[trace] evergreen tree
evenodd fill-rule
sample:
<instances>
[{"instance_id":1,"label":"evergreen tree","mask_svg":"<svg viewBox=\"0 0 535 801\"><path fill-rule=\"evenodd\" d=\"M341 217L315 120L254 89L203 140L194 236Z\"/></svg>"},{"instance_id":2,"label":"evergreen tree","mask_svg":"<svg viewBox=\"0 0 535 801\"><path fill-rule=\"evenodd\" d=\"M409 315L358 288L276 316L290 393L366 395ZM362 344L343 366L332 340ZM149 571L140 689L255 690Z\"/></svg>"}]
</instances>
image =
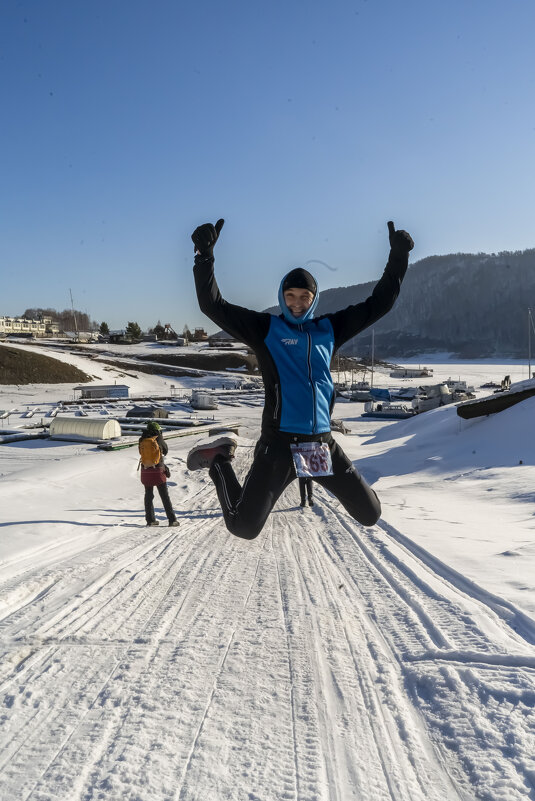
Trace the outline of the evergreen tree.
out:
<instances>
[{"instance_id":1,"label":"evergreen tree","mask_svg":"<svg viewBox=\"0 0 535 801\"><path fill-rule=\"evenodd\" d=\"M107 323L103 321L100 325L99 330L100 334L103 336L109 336L109 327Z\"/></svg>"},{"instance_id":2,"label":"evergreen tree","mask_svg":"<svg viewBox=\"0 0 535 801\"><path fill-rule=\"evenodd\" d=\"M142 332L140 326L135 322L128 322L125 333L126 337L127 338L134 341L141 339Z\"/></svg>"}]
</instances>

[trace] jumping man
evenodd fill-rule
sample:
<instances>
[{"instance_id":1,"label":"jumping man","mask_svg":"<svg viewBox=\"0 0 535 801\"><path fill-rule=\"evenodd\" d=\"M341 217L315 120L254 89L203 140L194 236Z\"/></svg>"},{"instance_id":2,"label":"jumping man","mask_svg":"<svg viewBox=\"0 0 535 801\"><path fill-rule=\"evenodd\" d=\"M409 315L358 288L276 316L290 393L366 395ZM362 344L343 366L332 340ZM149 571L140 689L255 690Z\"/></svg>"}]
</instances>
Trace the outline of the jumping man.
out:
<instances>
[{"instance_id":1,"label":"jumping man","mask_svg":"<svg viewBox=\"0 0 535 801\"><path fill-rule=\"evenodd\" d=\"M358 522L367 526L374 525L380 516L381 508L378 498L331 435L330 421L335 395L330 369L333 353L344 343L374 323L393 307L408 265L408 255L414 244L409 234L389 224L390 253L383 275L366 301L329 314L313 317L320 296L315 278L304 268L295 268L282 278L279 290L280 316L259 312L228 303L221 295L215 278L213 249L225 222L221 218L215 225L208 223L197 227L192 236L195 248L194 278L201 311L230 335L249 346L255 352L264 381L265 399L260 436L255 449L253 462L242 488L231 465L237 442L230 437L220 437L209 445L197 445L188 455L188 469L207 468L216 487L226 526L231 533L245 539L253 539L259 534L281 493L298 476L309 476L332 493Z\"/></svg>"}]
</instances>

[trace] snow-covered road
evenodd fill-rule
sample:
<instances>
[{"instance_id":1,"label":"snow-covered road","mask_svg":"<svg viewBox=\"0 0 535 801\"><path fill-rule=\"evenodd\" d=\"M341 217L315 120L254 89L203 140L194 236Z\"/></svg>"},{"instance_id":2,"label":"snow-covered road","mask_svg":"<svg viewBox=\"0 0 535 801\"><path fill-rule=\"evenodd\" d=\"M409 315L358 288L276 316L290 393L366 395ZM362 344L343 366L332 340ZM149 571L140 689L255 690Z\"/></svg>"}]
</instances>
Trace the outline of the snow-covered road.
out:
<instances>
[{"instance_id":1,"label":"snow-covered road","mask_svg":"<svg viewBox=\"0 0 535 801\"><path fill-rule=\"evenodd\" d=\"M352 430L340 443L378 491L384 511L378 526L364 530L319 486L315 508L300 510L296 483L283 495L260 536L252 542L241 542L226 532L213 486L205 471L190 473L185 465L189 437L169 440L170 492L180 523L179 529L158 528L145 528L135 448L107 453L86 445L42 440L0 446L0 801L471 801L535 801L535 457L531 435L535 397L493 417L460 423L452 406L396 423L364 421L359 404L338 404L336 412ZM224 416L241 424L236 466L243 476L250 463L261 410L244 404L224 407ZM71 388L38 386L1 389L1 407L52 404ZM435 374L458 374L474 383L512 371L506 366L473 365L468 369L445 363ZM140 374L135 381L138 393L169 393L168 379Z\"/></svg>"},{"instance_id":2,"label":"snow-covered road","mask_svg":"<svg viewBox=\"0 0 535 801\"><path fill-rule=\"evenodd\" d=\"M111 799L137 801L265 801L432 800L476 798L509 801L534 798L535 629L527 616L518 616L421 549L407 547L402 534L385 523L365 531L320 489L314 509L297 510L297 488L290 487L257 540L241 543L224 530L214 490L205 473L188 474L177 455L173 472L181 479L180 529L148 529L140 524L138 486L121 498L122 506L102 524L86 510L87 537L71 523L72 536L29 542L22 558L4 560L0 627L2 716L0 759L0 798L11 801ZM41 503L53 505L55 520L72 518L72 501L52 483L42 488ZM98 457L86 455L73 458L86 480ZM122 470L131 453L104 454ZM245 447L236 462L245 470L251 454ZM97 496L106 479L101 475L92 482Z\"/></svg>"}]
</instances>

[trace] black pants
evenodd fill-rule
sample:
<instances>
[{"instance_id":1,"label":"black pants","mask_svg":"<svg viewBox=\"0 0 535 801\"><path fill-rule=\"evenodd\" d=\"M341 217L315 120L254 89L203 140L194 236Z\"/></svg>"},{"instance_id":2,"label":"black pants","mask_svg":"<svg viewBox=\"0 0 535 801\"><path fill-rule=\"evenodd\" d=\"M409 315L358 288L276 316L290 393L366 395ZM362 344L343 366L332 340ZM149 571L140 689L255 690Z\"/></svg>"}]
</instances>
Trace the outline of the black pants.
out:
<instances>
[{"instance_id":1,"label":"black pants","mask_svg":"<svg viewBox=\"0 0 535 801\"><path fill-rule=\"evenodd\" d=\"M215 484L227 529L236 536L246 539L254 539L261 531L270 513L284 489L297 477L289 445L292 439L276 438L260 439L256 445L253 463L242 487L237 479L230 461L217 456L210 469L209 474ZM361 476L341 448L330 435L324 435L320 438L329 444L334 475L314 478L316 482L327 489L338 499L353 518L367 526L374 525L380 517L381 507L377 496Z\"/></svg>"},{"instance_id":2,"label":"black pants","mask_svg":"<svg viewBox=\"0 0 535 801\"><path fill-rule=\"evenodd\" d=\"M158 491L169 522L173 522L176 518L168 492L167 484L164 483L157 486ZM145 486L145 495L144 499L146 520L147 524L155 521L155 516L153 503L154 493L154 487L150 486Z\"/></svg>"},{"instance_id":3,"label":"black pants","mask_svg":"<svg viewBox=\"0 0 535 801\"><path fill-rule=\"evenodd\" d=\"M309 501L313 499L313 493L312 478L299 477L299 484L301 503L304 504L308 496Z\"/></svg>"}]
</instances>

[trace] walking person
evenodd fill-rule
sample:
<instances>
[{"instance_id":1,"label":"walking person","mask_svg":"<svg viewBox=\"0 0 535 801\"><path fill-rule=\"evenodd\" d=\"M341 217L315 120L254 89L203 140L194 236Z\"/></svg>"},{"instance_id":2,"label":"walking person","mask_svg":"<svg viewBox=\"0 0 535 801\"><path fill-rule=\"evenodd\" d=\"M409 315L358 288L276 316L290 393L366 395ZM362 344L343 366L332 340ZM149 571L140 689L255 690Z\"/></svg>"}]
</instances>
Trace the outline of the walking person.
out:
<instances>
[{"instance_id":1,"label":"walking person","mask_svg":"<svg viewBox=\"0 0 535 801\"><path fill-rule=\"evenodd\" d=\"M237 442L232 436L221 436L209 444L199 444L188 453L187 466L192 470L207 468L216 488L226 526L231 533L247 540L258 536L281 493L297 477L311 477L334 495L357 521L366 526L374 525L382 512L379 499L331 435L330 421L335 395L330 369L333 353L345 342L374 323L391 309L398 295L408 264L408 255L414 244L407 231L396 231L393 222L388 223L390 253L382 276L367 300L336 312L313 317L320 296L315 278L304 268L295 268L282 278L279 290L280 316L259 312L232 304L223 299L215 278L213 249L225 222L221 219L214 225L209 223L199 226L192 235L195 248L194 276L200 308L213 322L254 351L264 380L265 398L260 437L256 445L252 464L242 488L231 465Z\"/></svg>"},{"instance_id":2,"label":"walking person","mask_svg":"<svg viewBox=\"0 0 535 801\"><path fill-rule=\"evenodd\" d=\"M308 503L310 507L314 506L313 492L312 479L311 477L299 477L299 481L300 497L301 498L300 505L302 507L306 507L307 497L308 499Z\"/></svg>"},{"instance_id":3,"label":"walking person","mask_svg":"<svg viewBox=\"0 0 535 801\"><path fill-rule=\"evenodd\" d=\"M149 421L139 440L139 446L141 473L141 481L145 489L144 501L146 522L148 526L158 526L160 522L156 520L154 509L154 487L157 489L169 522L169 526L174 527L179 525L174 512L167 488L167 479L170 474L169 469L164 461L164 457L168 452L168 447L163 437L160 425L154 421Z\"/></svg>"}]
</instances>

